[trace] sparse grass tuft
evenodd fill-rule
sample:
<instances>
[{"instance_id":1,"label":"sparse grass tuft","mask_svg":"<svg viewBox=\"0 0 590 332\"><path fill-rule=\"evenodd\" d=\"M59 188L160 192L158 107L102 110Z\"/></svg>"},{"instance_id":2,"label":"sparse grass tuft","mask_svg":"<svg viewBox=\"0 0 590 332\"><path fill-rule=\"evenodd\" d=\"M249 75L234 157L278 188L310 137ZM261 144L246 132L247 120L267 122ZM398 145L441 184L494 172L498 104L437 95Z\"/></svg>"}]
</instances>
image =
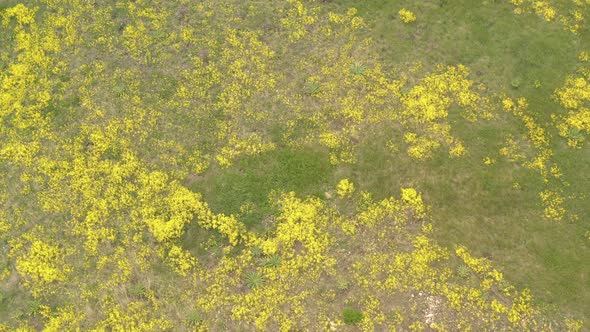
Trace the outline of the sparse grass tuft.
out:
<instances>
[{"instance_id":1,"label":"sparse grass tuft","mask_svg":"<svg viewBox=\"0 0 590 332\"><path fill-rule=\"evenodd\" d=\"M250 271L245 274L245 282L246 286L250 289L254 289L260 287L264 282L263 276L259 273L258 272Z\"/></svg>"},{"instance_id":2,"label":"sparse grass tuft","mask_svg":"<svg viewBox=\"0 0 590 332\"><path fill-rule=\"evenodd\" d=\"M37 314L42 304L40 300L34 299L27 302L27 314L31 316Z\"/></svg>"},{"instance_id":3,"label":"sparse grass tuft","mask_svg":"<svg viewBox=\"0 0 590 332\"><path fill-rule=\"evenodd\" d=\"M255 246L251 248L251 253L253 258L261 258L264 254L261 248L257 246Z\"/></svg>"},{"instance_id":4,"label":"sparse grass tuft","mask_svg":"<svg viewBox=\"0 0 590 332\"><path fill-rule=\"evenodd\" d=\"M471 270L468 266L464 264L460 264L457 268L456 271L458 276L463 279L468 279L471 274Z\"/></svg>"},{"instance_id":5,"label":"sparse grass tuft","mask_svg":"<svg viewBox=\"0 0 590 332\"><path fill-rule=\"evenodd\" d=\"M354 308L350 307L345 307L342 313L343 320L345 324L350 325L355 325L359 323L363 320L364 316L362 312Z\"/></svg>"},{"instance_id":6,"label":"sparse grass tuft","mask_svg":"<svg viewBox=\"0 0 590 332\"><path fill-rule=\"evenodd\" d=\"M355 75L363 75L367 69L367 67L361 63L356 62L352 64L350 68L351 73Z\"/></svg>"},{"instance_id":7,"label":"sparse grass tuft","mask_svg":"<svg viewBox=\"0 0 590 332\"><path fill-rule=\"evenodd\" d=\"M130 285L128 289L129 294L133 297L137 299L145 299L146 297L146 289L144 285L140 283L135 283L131 285Z\"/></svg>"},{"instance_id":8,"label":"sparse grass tuft","mask_svg":"<svg viewBox=\"0 0 590 332\"><path fill-rule=\"evenodd\" d=\"M521 86L522 82L522 79L517 77L518 78L514 78L511 82L511 86L516 89L517 89Z\"/></svg>"},{"instance_id":9,"label":"sparse grass tuft","mask_svg":"<svg viewBox=\"0 0 590 332\"><path fill-rule=\"evenodd\" d=\"M204 319L204 318L203 314L199 311L194 310L187 314L185 321L188 326L194 328L200 326Z\"/></svg>"},{"instance_id":10,"label":"sparse grass tuft","mask_svg":"<svg viewBox=\"0 0 590 332\"><path fill-rule=\"evenodd\" d=\"M275 268L279 267L281 263L281 258L280 256L275 254L276 255L272 255L265 260L264 265L264 266L268 267Z\"/></svg>"},{"instance_id":11,"label":"sparse grass tuft","mask_svg":"<svg viewBox=\"0 0 590 332\"><path fill-rule=\"evenodd\" d=\"M340 292L344 292L348 290L350 288L350 284L348 280L346 278L342 277L338 277L336 281L337 290Z\"/></svg>"},{"instance_id":12,"label":"sparse grass tuft","mask_svg":"<svg viewBox=\"0 0 590 332\"><path fill-rule=\"evenodd\" d=\"M569 138L575 141L581 141L584 139L584 135L582 131L579 129L574 127L570 127L568 130L567 134L568 138Z\"/></svg>"},{"instance_id":13,"label":"sparse grass tuft","mask_svg":"<svg viewBox=\"0 0 590 332\"><path fill-rule=\"evenodd\" d=\"M304 92L309 95L314 95L320 92L321 90L321 86L319 83L315 82L307 82L304 88Z\"/></svg>"}]
</instances>

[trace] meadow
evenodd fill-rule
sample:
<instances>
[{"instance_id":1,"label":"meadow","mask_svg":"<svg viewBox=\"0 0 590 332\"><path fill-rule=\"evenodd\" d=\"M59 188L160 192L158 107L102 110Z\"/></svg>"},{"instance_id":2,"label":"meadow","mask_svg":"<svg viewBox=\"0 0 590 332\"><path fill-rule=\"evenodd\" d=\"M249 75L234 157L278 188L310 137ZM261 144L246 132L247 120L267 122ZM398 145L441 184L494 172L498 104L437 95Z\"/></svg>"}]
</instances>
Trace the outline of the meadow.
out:
<instances>
[{"instance_id":1,"label":"meadow","mask_svg":"<svg viewBox=\"0 0 590 332\"><path fill-rule=\"evenodd\" d=\"M590 30L586 17L590 15L589 0L388 1L384 0L177 1L5 0L0 7L0 331L386 331L585 331L590 327L590 149Z\"/></svg>"}]
</instances>

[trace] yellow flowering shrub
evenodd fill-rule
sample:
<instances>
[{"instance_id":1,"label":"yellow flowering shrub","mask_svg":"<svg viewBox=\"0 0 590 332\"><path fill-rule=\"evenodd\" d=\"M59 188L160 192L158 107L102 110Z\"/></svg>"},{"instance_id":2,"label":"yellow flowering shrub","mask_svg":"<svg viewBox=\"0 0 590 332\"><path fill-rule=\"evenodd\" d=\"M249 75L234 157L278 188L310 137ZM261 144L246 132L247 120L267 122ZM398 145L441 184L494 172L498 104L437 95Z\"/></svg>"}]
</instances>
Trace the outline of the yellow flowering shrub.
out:
<instances>
[{"instance_id":1,"label":"yellow flowering shrub","mask_svg":"<svg viewBox=\"0 0 590 332\"><path fill-rule=\"evenodd\" d=\"M20 274L29 278L27 282L35 291L40 289L47 284L57 281L64 281L69 271L68 267L65 263L60 249L56 246L37 240L31 243L30 248L25 256L18 257L16 261L16 267Z\"/></svg>"},{"instance_id":2,"label":"yellow flowering shrub","mask_svg":"<svg viewBox=\"0 0 590 332\"><path fill-rule=\"evenodd\" d=\"M457 143L453 146L450 148L449 153L452 157L459 157L464 155L466 150L465 151L465 147L460 142L458 143Z\"/></svg>"},{"instance_id":3,"label":"yellow flowering shrub","mask_svg":"<svg viewBox=\"0 0 590 332\"><path fill-rule=\"evenodd\" d=\"M556 13L555 9L551 7L547 1L534 1L532 5L533 8L537 14L538 15L544 18L548 22L554 19L556 14Z\"/></svg>"},{"instance_id":4,"label":"yellow flowering shrub","mask_svg":"<svg viewBox=\"0 0 590 332\"><path fill-rule=\"evenodd\" d=\"M567 109L567 114L561 114L554 116L558 130L561 136L567 138L569 146L580 148L586 139L586 135L590 135L590 77L588 72L581 69L578 76L571 75L567 77L562 87L558 88L555 92L555 96L563 108Z\"/></svg>"},{"instance_id":5,"label":"yellow flowering shrub","mask_svg":"<svg viewBox=\"0 0 590 332\"><path fill-rule=\"evenodd\" d=\"M131 302L126 305L112 304L107 314L107 318L98 323L94 330L99 331L107 329L117 331L150 331L168 329L172 327L172 324L167 320L163 318L153 318L149 317L152 316L150 312L153 308L148 308L144 302Z\"/></svg>"},{"instance_id":6,"label":"yellow flowering shrub","mask_svg":"<svg viewBox=\"0 0 590 332\"><path fill-rule=\"evenodd\" d=\"M465 247L461 246L455 250L456 253L465 263L468 266L477 273L482 274L489 271L491 267L490 263L485 259L477 259L472 257L467 251Z\"/></svg>"},{"instance_id":7,"label":"yellow flowering shrub","mask_svg":"<svg viewBox=\"0 0 590 332\"><path fill-rule=\"evenodd\" d=\"M412 12L404 8L403 8L399 10L398 14L400 19L406 24L414 22L416 19L416 15Z\"/></svg>"},{"instance_id":8,"label":"yellow flowering shrub","mask_svg":"<svg viewBox=\"0 0 590 332\"><path fill-rule=\"evenodd\" d=\"M54 332L66 330L73 330L80 329L80 322L84 320L84 315L80 315L73 307L59 308L56 313L52 313L50 308L46 307L40 312L47 320L43 330L49 332Z\"/></svg>"},{"instance_id":9,"label":"yellow flowering shrub","mask_svg":"<svg viewBox=\"0 0 590 332\"><path fill-rule=\"evenodd\" d=\"M422 199L421 194L416 191L415 189L411 188L401 188L401 196L403 200L412 206L414 210L418 213L417 216L421 218L421 217L425 217L425 212L426 214L427 209Z\"/></svg>"},{"instance_id":10,"label":"yellow flowering shrub","mask_svg":"<svg viewBox=\"0 0 590 332\"><path fill-rule=\"evenodd\" d=\"M197 262L195 257L190 254L190 253L175 245L173 245L168 252L168 257L169 263L175 271L181 275L186 275L188 271L192 268L196 266Z\"/></svg>"},{"instance_id":11,"label":"yellow flowering shrub","mask_svg":"<svg viewBox=\"0 0 590 332\"><path fill-rule=\"evenodd\" d=\"M8 25L12 17L16 18L17 23L20 25L25 25L25 24L29 25L35 21L35 14L38 9L29 8L22 4L18 4L13 7L9 8L2 13L3 23L4 25Z\"/></svg>"},{"instance_id":12,"label":"yellow flowering shrub","mask_svg":"<svg viewBox=\"0 0 590 332\"><path fill-rule=\"evenodd\" d=\"M353 193L355 189L355 187L353 183L348 179L342 179L338 184L336 190L337 188L337 193L340 198L346 198L350 197Z\"/></svg>"},{"instance_id":13,"label":"yellow flowering shrub","mask_svg":"<svg viewBox=\"0 0 590 332\"><path fill-rule=\"evenodd\" d=\"M424 77L421 83L411 88L409 92L401 97L404 108L401 113L401 123L409 129L404 135L404 139L409 145L408 154L417 159L422 159L430 157L433 151L443 144L451 146L449 152L451 156L460 157L466 152L462 143L451 135L451 127L447 121L449 109L453 104L462 107L462 116L469 121L475 121L479 118L484 119L489 119L493 116L488 109L489 107L487 99L475 93L472 88L472 83L467 77L470 71L465 67L460 65L456 67L440 67L437 72Z\"/></svg>"}]
</instances>

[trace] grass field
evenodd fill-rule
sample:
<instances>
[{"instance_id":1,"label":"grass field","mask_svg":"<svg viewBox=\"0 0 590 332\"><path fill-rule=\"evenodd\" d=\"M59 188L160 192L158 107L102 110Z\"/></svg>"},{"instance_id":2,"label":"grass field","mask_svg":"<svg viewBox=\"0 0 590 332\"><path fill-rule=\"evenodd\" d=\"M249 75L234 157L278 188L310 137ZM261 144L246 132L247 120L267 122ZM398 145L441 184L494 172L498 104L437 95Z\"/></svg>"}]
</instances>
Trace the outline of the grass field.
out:
<instances>
[{"instance_id":1,"label":"grass field","mask_svg":"<svg viewBox=\"0 0 590 332\"><path fill-rule=\"evenodd\" d=\"M453 127L459 136L469 143L470 154L457 162L442 155L425 164L398 156L390 157L382 150L383 142L363 147L359 163L348 171L366 188L386 198L402 185L413 185L424 191L426 200L433 205L437 239L448 246L461 242L479 255L493 258L507 273L507 277L521 286L528 285L544 301L578 313L587 321L590 304L590 254L587 240L583 234L589 228L590 210L587 199L576 202L581 219L575 223L552 223L539 217L541 208L535 196L540 187L540 179L509 162L499 162L486 168L481 162L484 157L497 155L504 133L521 129L507 120L475 126L458 122ZM470 1L425 2L376 1L332 1L335 8L354 6L370 25L365 34L374 39L383 63L392 67L419 59L427 69L441 63L450 65L463 64L471 68L475 81L485 83L491 93L504 93L508 95L526 97L535 116L551 131L550 115L560 107L552 98L553 92L578 65L578 54L590 46L590 32L587 27L575 36L556 24L548 24L534 15L512 15L513 6L499 1L484 1L476 6ZM585 193L590 187L590 150L571 151L553 130L553 148L572 192ZM415 24L407 26L398 20L397 13L402 7L415 11L418 18ZM513 190L512 182L522 183L523 189ZM517 88L511 85L514 80L521 81ZM542 84L538 88L533 85L537 80Z\"/></svg>"},{"instance_id":2,"label":"grass field","mask_svg":"<svg viewBox=\"0 0 590 332\"><path fill-rule=\"evenodd\" d=\"M0 330L267 331L433 331L586 331L590 325L590 155L587 139L590 134L590 27L583 18L590 15L588 1L445 0L405 1L368 0L294 1L114 1L0 1Z\"/></svg>"}]
</instances>

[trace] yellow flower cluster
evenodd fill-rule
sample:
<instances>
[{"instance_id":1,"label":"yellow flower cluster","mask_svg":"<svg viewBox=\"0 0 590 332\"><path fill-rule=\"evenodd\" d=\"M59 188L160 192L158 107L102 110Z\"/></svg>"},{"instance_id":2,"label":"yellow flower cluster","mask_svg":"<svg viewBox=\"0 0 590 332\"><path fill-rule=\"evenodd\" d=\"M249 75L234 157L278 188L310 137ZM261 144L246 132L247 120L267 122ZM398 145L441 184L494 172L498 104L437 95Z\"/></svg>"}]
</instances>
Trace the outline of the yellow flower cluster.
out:
<instances>
[{"instance_id":1,"label":"yellow flower cluster","mask_svg":"<svg viewBox=\"0 0 590 332\"><path fill-rule=\"evenodd\" d=\"M291 31L288 39L292 42L297 42L307 35L307 32L311 25L315 23L317 19L317 14L318 8L314 6L311 10L307 8L302 1L294 0L286 0L289 6L283 10L282 17L280 21L281 25Z\"/></svg>"},{"instance_id":2,"label":"yellow flower cluster","mask_svg":"<svg viewBox=\"0 0 590 332\"><path fill-rule=\"evenodd\" d=\"M483 258L479 259L474 258L468 253L466 247L460 246L454 251L465 263L468 266L477 273L482 274L489 271L491 269L491 265L489 261Z\"/></svg>"},{"instance_id":3,"label":"yellow flower cluster","mask_svg":"<svg viewBox=\"0 0 590 332\"><path fill-rule=\"evenodd\" d=\"M229 140L229 145L222 148L216 158L219 164L226 167L231 165L233 159L240 155L255 155L266 151L273 150L276 146L272 143L263 143L261 138L255 134L245 139L239 140L236 136L232 136Z\"/></svg>"},{"instance_id":4,"label":"yellow flower cluster","mask_svg":"<svg viewBox=\"0 0 590 332\"><path fill-rule=\"evenodd\" d=\"M584 13L590 5L589 1L581 0L566 1L558 0L508 0L514 7L514 12L518 15L531 12L542 18L547 22L556 21L561 23L565 29L577 34L584 25ZM571 8L573 4L574 9Z\"/></svg>"},{"instance_id":5,"label":"yellow flower cluster","mask_svg":"<svg viewBox=\"0 0 590 332\"><path fill-rule=\"evenodd\" d=\"M488 166L492 165L496 162L495 159L489 157L485 157L483 160L484 164Z\"/></svg>"},{"instance_id":6,"label":"yellow flower cluster","mask_svg":"<svg viewBox=\"0 0 590 332\"><path fill-rule=\"evenodd\" d=\"M24 276L30 278L27 282L33 287L34 293L42 289L47 284L57 281L64 281L70 269L65 263L63 258L62 253L58 247L45 243L39 240L36 240L32 242L27 254L17 258L16 263L16 267L19 273Z\"/></svg>"},{"instance_id":7,"label":"yellow flower cluster","mask_svg":"<svg viewBox=\"0 0 590 332\"><path fill-rule=\"evenodd\" d=\"M408 10L404 8L401 8L398 13L399 17L402 21L403 22L407 24L414 22L416 20L416 16L413 12Z\"/></svg>"},{"instance_id":8,"label":"yellow flower cluster","mask_svg":"<svg viewBox=\"0 0 590 332\"><path fill-rule=\"evenodd\" d=\"M583 143L586 139L585 135L590 135L590 70L586 70L582 67L579 71L579 75L575 76L571 75L565 80L564 85L555 91L555 97L568 113L564 115L555 116L560 135L568 139L568 145L578 148L582 146Z\"/></svg>"},{"instance_id":9,"label":"yellow flower cluster","mask_svg":"<svg viewBox=\"0 0 590 332\"><path fill-rule=\"evenodd\" d=\"M420 193L419 193L413 188L401 188L401 198L413 208L416 212L418 218L424 218L427 210L423 201Z\"/></svg>"},{"instance_id":10,"label":"yellow flower cluster","mask_svg":"<svg viewBox=\"0 0 590 332\"><path fill-rule=\"evenodd\" d=\"M125 1L39 0L39 8L19 5L2 10L2 32L9 44L0 50L4 68L0 73L0 155L2 182L1 204L9 208L0 212L0 238L9 241L11 266L0 273L14 275L42 305L29 321L13 319L0 325L0 330L88 330L145 331L195 328L199 330L320 330L341 325L343 294L355 294L348 300L365 314L360 326L366 330L387 330L428 327L439 330L496 328L502 330L522 328L525 320L530 330L549 330L529 307L529 296L512 292L492 293L502 274L491 267L480 274L481 284L466 285L454 279L450 261L461 259L476 271L484 271L485 262L461 250L454 257L431 238L432 226L426 222L429 210L416 188L402 188L400 196L374 201L368 192L355 193L355 185L346 178L336 186L340 201L297 197L295 193L276 194L264 222L270 225L263 233L248 229L239 216L215 212L187 181L210 168L227 167L243 156L259 154L283 146L319 145L329 150L331 163L353 163L364 132L381 130L393 151L402 136L412 157L426 159L439 147L448 148L451 157L466 154L466 147L453 136L448 113L456 108L467 121L490 118L488 99L476 93L467 68L460 66L441 67L421 75L419 63L404 71L384 71L368 40L358 40L357 30L366 26L355 10L323 15L313 1L285 0L271 3L234 1ZM545 145L544 132L517 104L507 108L523 119L533 145ZM530 161L530 166L558 175L545 156ZM208 255L195 257L204 248Z\"/></svg>"},{"instance_id":11,"label":"yellow flower cluster","mask_svg":"<svg viewBox=\"0 0 590 332\"><path fill-rule=\"evenodd\" d=\"M407 225L415 221L416 211L408 213L421 203L420 194L410 187L402 191L402 199L390 198L379 203L372 202L368 195L361 195L357 208L360 214L356 216L343 216L315 199L299 200L291 193L278 198L281 210L277 232L253 241L251 245L262 248L263 254L262 262L277 255L282 259L271 265L261 264L251 249L234 258L224 258L211 275L205 278L209 284L205 297L200 298L198 307L206 312L229 316L250 328L286 330L297 328L321 329L323 325L334 327L340 325L337 311L324 311L337 296L336 292L316 287L302 288L302 285L317 285L322 275L328 278L335 276L333 260L338 258L342 249L346 250L347 263L339 268L352 269L352 280L347 285L360 291L356 302L362 309L364 316L361 326L368 330L400 328L404 316L416 314L425 302L437 306L437 324L444 330L455 326L458 314L464 324L472 326L511 326L516 329L525 326L539 326L530 305L530 296L526 292L485 299L484 293L502 279L502 274L491 267L488 261L471 256L463 246L457 250L457 255L484 278L479 289L450 283L450 270L445 267L449 259L449 252L437 246L425 233L408 232ZM409 293L413 294L407 306L398 306L395 318L391 319L386 304L392 299ZM349 235L341 234L329 225L344 224L349 217L358 221L359 233ZM248 275L260 275L256 284L248 283ZM347 249L337 246L341 241L355 246ZM398 246L406 241L410 246L401 251ZM218 319L214 319L202 326L212 327ZM453 320L447 326L445 318ZM362 237L366 241L358 242Z\"/></svg>"},{"instance_id":12,"label":"yellow flower cluster","mask_svg":"<svg viewBox=\"0 0 590 332\"><path fill-rule=\"evenodd\" d=\"M148 307L145 302L131 302L125 305L109 303L109 310L106 318L98 323L94 330L97 331L109 330L120 331L149 331L169 329L173 327L173 324L164 318L153 318L153 308Z\"/></svg>"},{"instance_id":13,"label":"yellow flower cluster","mask_svg":"<svg viewBox=\"0 0 590 332\"><path fill-rule=\"evenodd\" d=\"M490 261L484 258L474 258L467 250L464 246L458 246L455 251L455 254L460 258L461 258L466 265L475 272L484 278L481 282L481 287L485 290L489 290L494 283L497 283L503 280L503 274L499 271L492 268Z\"/></svg>"},{"instance_id":14,"label":"yellow flower cluster","mask_svg":"<svg viewBox=\"0 0 590 332\"><path fill-rule=\"evenodd\" d=\"M196 266L197 262L196 258L188 252L184 250L180 247L173 244L168 253L168 259L170 264L175 271L181 275L185 276L189 270Z\"/></svg>"},{"instance_id":15,"label":"yellow flower cluster","mask_svg":"<svg viewBox=\"0 0 590 332\"><path fill-rule=\"evenodd\" d=\"M337 193L340 198L346 198L350 197L353 193L355 189L354 184L348 179L342 179L337 185Z\"/></svg>"},{"instance_id":16,"label":"yellow flower cluster","mask_svg":"<svg viewBox=\"0 0 590 332\"><path fill-rule=\"evenodd\" d=\"M420 135L409 130L403 137L410 146L407 153L418 159L423 159L431 156L432 152L442 144L451 145L450 152L451 156L460 156L465 153L465 149L460 141L453 137L450 132L451 128L447 121L449 107L454 104L462 107L464 111L462 115L469 121L474 121L479 118L488 119L493 116L489 113L487 100L474 92L471 87L473 83L467 79L469 72L466 67L460 65L456 67L439 68L439 72L426 76L419 85L412 87L410 91L401 97L404 107L401 113L401 123L412 130L419 130L424 133Z\"/></svg>"},{"instance_id":17,"label":"yellow flower cluster","mask_svg":"<svg viewBox=\"0 0 590 332\"><path fill-rule=\"evenodd\" d=\"M566 210L564 207L564 200L563 196L556 192L548 190L545 190L539 194L544 208L544 213L546 218L553 220L559 221L563 220L566 214Z\"/></svg>"},{"instance_id":18,"label":"yellow flower cluster","mask_svg":"<svg viewBox=\"0 0 590 332\"><path fill-rule=\"evenodd\" d=\"M556 13L555 9L549 5L548 1L535 1L532 5L533 9L535 10L536 14L544 18L548 22L552 21L555 17Z\"/></svg>"},{"instance_id":19,"label":"yellow flower cluster","mask_svg":"<svg viewBox=\"0 0 590 332\"><path fill-rule=\"evenodd\" d=\"M23 25L29 25L35 22L35 12L39 9L37 8L33 9L29 8L22 4L18 4L13 7L9 8L2 13L3 23L5 27L10 23L10 18L15 17L18 25L22 26Z\"/></svg>"},{"instance_id":20,"label":"yellow flower cluster","mask_svg":"<svg viewBox=\"0 0 590 332\"><path fill-rule=\"evenodd\" d=\"M53 332L61 331L66 330L74 330L79 327L79 324L84 320L85 316L76 311L73 307L69 307L59 308L55 312L51 312L50 308L46 306L43 306L40 311L42 316L47 319L47 321L44 327L44 331Z\"/></svg>"},{"instance_id":21,"label":"yellow flower cluster","mask_svg":"<svg viewBox=\"0 0 590 332\"><path fill-rule=\"evenodd\" d=\"M511 160L516 162L529 169L539 173L542 177L546 187L544 191L540 193L541 202L544 207L544 216L549 219L558 221L563 220L567 213L564 207L565 198L563 196L562 189L565 185L561 178L562 174L560 168L552 159L553 155L548 136L545 131L527 111L528 105L527 101L523 98L516 101L506 97L503 101L503 106L504 110L520 118L524 125L527 131L527 137L518 142L511 136L507 137L505 146L500 149L500 154L507 157ZM527 160L524 150L527 142L530 142L536 153Z\"/></svg>"}]
</instances>

